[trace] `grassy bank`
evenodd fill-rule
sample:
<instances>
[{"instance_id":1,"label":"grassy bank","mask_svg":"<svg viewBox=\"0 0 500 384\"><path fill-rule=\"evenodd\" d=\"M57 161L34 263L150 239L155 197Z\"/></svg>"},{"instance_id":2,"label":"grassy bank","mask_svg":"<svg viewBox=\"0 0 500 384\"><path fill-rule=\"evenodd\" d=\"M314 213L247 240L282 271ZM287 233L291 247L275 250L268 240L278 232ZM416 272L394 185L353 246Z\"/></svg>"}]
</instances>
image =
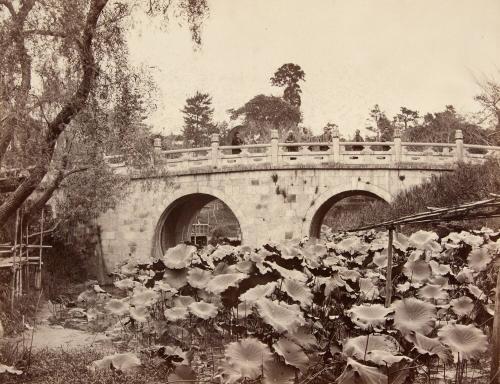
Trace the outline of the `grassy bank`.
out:
<instances>
[{"instance_id":1,"label":"grassy bank","mask_svg":"<svg viewBox=\"0 0 500 384\"><path fill-rule=\"evenodd\" d=\"M112 384L151 384L165 382L168 375L167 368L162 362L145 356L140 356L143 366L135 373L126 374L109 370L98 371L94 373L89 371L87 367L94 361L103 357L103 354L92 349L70 350L66 351L62 350L42 350L35 352L31 358L31 367L27 367L28 362L24 360L17 362L16 367L24 371L23 375L0 374L0 381L5 384L19 384L23 383L38 384Z\"/></svg>"}]
</instances>

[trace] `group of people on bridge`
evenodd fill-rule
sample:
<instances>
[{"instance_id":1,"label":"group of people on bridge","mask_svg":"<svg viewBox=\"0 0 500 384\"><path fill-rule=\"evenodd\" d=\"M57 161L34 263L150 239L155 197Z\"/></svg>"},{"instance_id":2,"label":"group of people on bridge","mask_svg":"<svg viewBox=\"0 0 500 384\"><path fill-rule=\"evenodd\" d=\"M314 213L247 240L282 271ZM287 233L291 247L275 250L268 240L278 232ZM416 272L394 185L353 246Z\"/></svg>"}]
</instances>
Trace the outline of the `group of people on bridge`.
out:
<instances>
[{"instance_id":1,"label":"group of people on bridge","mask_svg":"<svg viewBox=\"0 0 500 384\"><path fill-rule=\"evenodd\" d=\"M231 146L236 147L242 146L246 144L243 138L241 137L240 130L236 130L231 141ZM296 136L292 130L289 130L286 136L285 143L293 144L298 142ZM360 129L356 129L353 141L356 142L364 142L364 140L360 133ZM298 152L298 145L291 145L286 147L288 152ZM327 142L331 141L332 138L330 133L326 133L328 134L324 134L321 141ZM353 145L350 150L357 151L362 151L365 147L362 145ZM241 149L239 148L232 148L232 154L241 154ZM329 147L320 145L319 148L320 151L327 151ZM382 150L388 150L389 148L385 148Z\"/></svg>"}]
</instances>

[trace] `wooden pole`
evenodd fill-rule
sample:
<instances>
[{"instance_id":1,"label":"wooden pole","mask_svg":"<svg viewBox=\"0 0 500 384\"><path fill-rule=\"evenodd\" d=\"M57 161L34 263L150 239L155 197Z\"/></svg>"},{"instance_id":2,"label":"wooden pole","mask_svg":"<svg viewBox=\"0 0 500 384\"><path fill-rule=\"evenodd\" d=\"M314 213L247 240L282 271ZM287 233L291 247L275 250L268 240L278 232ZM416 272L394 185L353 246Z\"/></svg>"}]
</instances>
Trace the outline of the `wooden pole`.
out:
<instances>
[{"instance_id":1,"label":"wooden pole","mask_svg":"<svg viewBox=\"0 0 500 384\"><path fill-rule=\"evenodd\" d=\"M19 227L20 231L19 236L19 262L18 277L19 275L18 281L18 285L17 294L19 298L22 294L23 290L23 259L22 259L24 247L23 240L23 211L21 207L20 214L20 218Z\"/></svg>"},{"instance_id":2,"label":"wooden pole","mask_svg":"<svg viewBox=\"0 0 500 384\"><path fill-rule=\"evenodd\" d=\"M500 384L500 267L497 272L497 281L495 299L495 308L493 326L492 344L492 349L490 379L490 383L495 384Z\"/></svg>"},{"instance_id":3,"label":"wooden pole","mask_svg":"<svg viewBox=\"0 0 500 384\"><path fill-rule=\"evenodd\" d=\"M392 298L392 270L393 248L393 243L394 227L389 227L388 240L387 260L386 283L385 296L386 294L385 306L386 308L390 307Z\"/></svg>"},{"instance_id":4,"label":"wooden pole","mask_svg":"<svg viewBox=\"0 0 500 384\"><path fill-rule=\"evenodd\" d=\"M101 228L99 225L95 225L95 230L96 242L94 251L96 256L97 277L99 284L106 284L105 273L102 246L101 232Z\"/></svg>"},{"instance_id":5,"label":"wooden pole","mask_svg":"<svg viewBox=\"0 0 500 384\"><path fill-rule=\"evenodd\" d=\"M14 243L14 245L12 255L13 259L12 264L12 274L11 295L11 310L12 312L14 308L14 304L16 293L15 293L17 286L16 277L17 273L16 266L16 262L17 242L18 230L19 214L19 210L16 210L15 232Z\"/></svg>"},{"instance_id":6,"label":"wooden pole","mask_svg":"<svg viewBox=\"0 0 500 384\"><path fill-rule=\"evenodd\" d=\"M29 249L28 247L26 248L25 269L25 278L26 290L29 294L30 284L30 274ZM26 245L27 247L29 243L29 225L30 224L26 223L26 230L25 237Z\"/></svg>"},{"instance_id":7,"label":"wooden pole","mask_svg":"<svg viewBox=\"0 0 500 384\"><path fill-rule=\"evenodd\" d=\"M42 209L40 221L40 239L39 258L39 262L35 280L36 289L41 289L42 281L42 262L43 246L44 224L44 209Z\"/></svg>"}]
</instances>

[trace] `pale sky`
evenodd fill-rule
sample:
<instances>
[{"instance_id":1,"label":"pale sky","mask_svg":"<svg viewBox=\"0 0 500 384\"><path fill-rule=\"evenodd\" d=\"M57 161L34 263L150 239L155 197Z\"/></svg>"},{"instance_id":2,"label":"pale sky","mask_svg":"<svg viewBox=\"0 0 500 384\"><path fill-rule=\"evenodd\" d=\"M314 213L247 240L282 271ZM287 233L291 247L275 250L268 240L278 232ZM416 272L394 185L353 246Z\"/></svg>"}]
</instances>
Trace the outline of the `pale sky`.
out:
<instances>
[{"instance_id":1,"label":"pale sky","mask_svg":"<svg viewBox=\"0 0 500 384\"><path fill-rule=\"evenodd\" d=\"M158 133L180 132L183 123L181 110L186 99L197 91L210 93L216 121L229 120L227 109L239 107L259 93L281 96L282 89L270 86L269 79L282 64L290 62L300 65L306 74L306 80L302 85L303 124L318 133L328 121L336 122L348 136L357 128L365 128L370 108L377 103L391 117L402 105L423 112L443 111L445 104L452 104L462 113L471 114L479 108L473 97L480 91L475 79L497 74L500 67L500 0L208 0L211 10L203 28L203 46L195 51L188 30L172 21L166 30L148 18L129 32L129 44L132 63L150 66L159 91L158 110L147 120Z\"/></svg>"}]
</instances>

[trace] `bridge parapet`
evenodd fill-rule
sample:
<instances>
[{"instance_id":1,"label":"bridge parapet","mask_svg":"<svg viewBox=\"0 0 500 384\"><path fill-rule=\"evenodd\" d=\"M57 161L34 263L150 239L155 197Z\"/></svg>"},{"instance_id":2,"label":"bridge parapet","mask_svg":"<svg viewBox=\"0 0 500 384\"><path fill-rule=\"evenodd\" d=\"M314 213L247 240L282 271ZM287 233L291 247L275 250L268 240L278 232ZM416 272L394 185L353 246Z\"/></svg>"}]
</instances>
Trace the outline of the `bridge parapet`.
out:
<instances>
[{"instance_id":1,"label":"bridge parapet","mask_svg":"<svg viewBox=\"0 0 500 384\"><path fill-rule=\"evenodd\" d=\"M456 130L455 143L426 143L402 142L399 133L395 133L394 142L344 142L339 140L338 133L334 132L332 140L328 142L312 142L282 143L278 142L277 130L272 132L270 143L244 145L240 146L220 146L218 134L213 134L210 147L170 150L162 150L160 141L155 139L154 162L155 168L161 168L167 171L185 171L200 168L209 168L218 169L263 165L280 167L307 166L324 166L328 164L355 166L382 165L395 166L399 164L410 165L451 165L460 162L480 163L490 156L500 157L500 147L464 144L461 130ZM124 161L116 162L110 166L121 167L126 165Z\"/></svg>"}]
</instances>

